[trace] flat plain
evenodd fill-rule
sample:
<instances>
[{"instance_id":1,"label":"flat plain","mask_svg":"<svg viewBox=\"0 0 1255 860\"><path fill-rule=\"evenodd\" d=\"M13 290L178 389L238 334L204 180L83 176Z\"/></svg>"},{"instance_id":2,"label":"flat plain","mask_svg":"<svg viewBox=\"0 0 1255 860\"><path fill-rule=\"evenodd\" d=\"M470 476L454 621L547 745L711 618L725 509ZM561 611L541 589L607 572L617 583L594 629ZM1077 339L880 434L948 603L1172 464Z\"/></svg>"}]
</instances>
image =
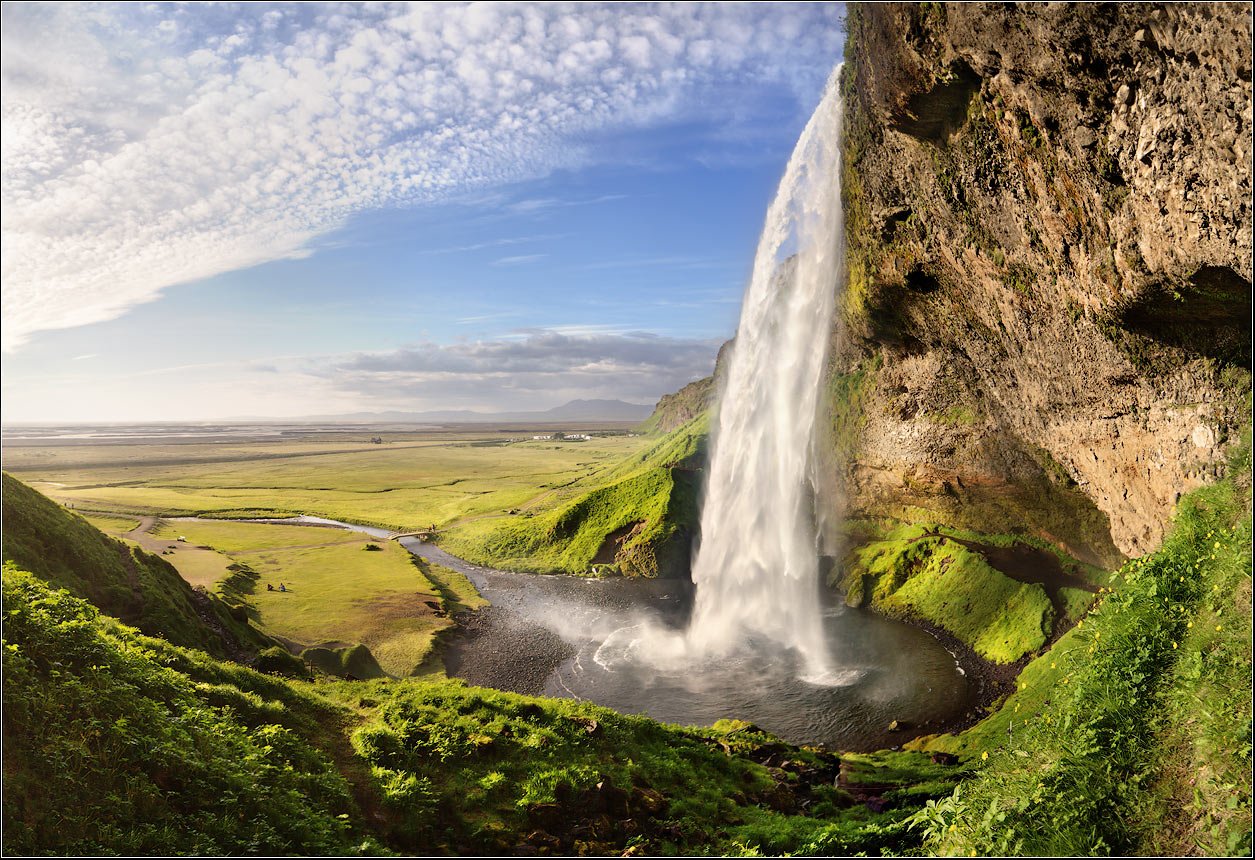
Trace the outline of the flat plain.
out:
<instances>
[{"instance_id":1,"label":"flat plain","mask_svg":"<svg viewBox=\"0 0 1255 860\"><path fill-rule=\"evenodd\" d=\"M378 432L368 429L346 434L330 434L312 429L306 436L276 441L268 438L221 441L79 442L5 444L4 468L47 495L80 511L111 516L132 515L245 517L309 514L396 530L423 528L433 524L442 529L475 518L507 515L506 511L549 509L649 442L616 426L613 434L582 441L533 440L531 436L554 432L552 428L434 430L384 434L379 444L369 442Z\"/></svg>"},{"instance_id":2,"label":"flat plain","mask_svg":"<svg viewBox=\"0 0 1255 860\"><path fill-rule=\"evenodd\" d=\"M311 647L338 650L365 644L382 670L394 676L440 671L424 664L440 631L452 625L451 613L484 604L462 575L412 558L400 545L335 528L232 522L228 518L312 515L402 531L436 526L443 529L553 509L597 481L650 441L613 427L613 435L566 441L531 438L554 432L552 427L496 431L472 428L382 434L369 428L339 435L313 429L297 438L125 441L59 440L5 446L5 469L85 517L103 531L166 558L190 584L222 593L228 584L260 629L287 642L295 654ZM251 572L242 594L235 572L241 565ZM173 519L192 516L216 518L216 522Z\"/></svg>"}]
</instances>

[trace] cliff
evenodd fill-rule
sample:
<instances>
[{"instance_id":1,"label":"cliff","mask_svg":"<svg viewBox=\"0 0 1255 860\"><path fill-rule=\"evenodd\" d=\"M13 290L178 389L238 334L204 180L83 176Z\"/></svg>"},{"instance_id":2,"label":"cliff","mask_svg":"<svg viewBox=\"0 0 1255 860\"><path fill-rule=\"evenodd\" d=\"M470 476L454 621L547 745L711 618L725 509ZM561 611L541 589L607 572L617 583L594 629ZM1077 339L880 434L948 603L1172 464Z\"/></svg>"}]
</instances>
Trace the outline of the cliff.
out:
<instances>
[{"instance_id":1,"label":"cliff","mask_svg":"<svg viewBox=\"0 0 1255 860\"><path fill-rule=\"evenodd\" d=\"M1251 12L1247 4L922 4L852 4L843 82L847 114L843 182L850 277L830 373L832 441L851 514L1034 534L1083 559L1106 566L1157 547L1179 496L1223 474L1226 448L1246 413L1250 387L1251 189Z\"/></svg>"}]
</instances>

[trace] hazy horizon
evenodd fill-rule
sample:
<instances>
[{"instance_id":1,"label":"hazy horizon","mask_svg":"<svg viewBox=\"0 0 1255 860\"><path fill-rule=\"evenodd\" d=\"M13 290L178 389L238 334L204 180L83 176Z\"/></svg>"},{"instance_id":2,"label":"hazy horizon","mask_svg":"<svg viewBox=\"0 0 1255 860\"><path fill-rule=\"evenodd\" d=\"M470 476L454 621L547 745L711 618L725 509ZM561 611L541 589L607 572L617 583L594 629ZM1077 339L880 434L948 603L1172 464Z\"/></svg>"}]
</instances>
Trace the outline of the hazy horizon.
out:
<instances>
[{"instance_id":1,"label":"hazy horizon","mask_svg":"<svg viewBox=\"0 0 1255 860\"><path fill-rule=\"evenodd\" d=\"M842 6L801 4L427 5L260 4L244 6L13 3L3 5L4 423L215 421L246 415L270 420L362 411L541 411L579 398L649 402L711 372L717 347L732 335L765 208L795 140L840 55Z\"/></svg>"}]
</instances>

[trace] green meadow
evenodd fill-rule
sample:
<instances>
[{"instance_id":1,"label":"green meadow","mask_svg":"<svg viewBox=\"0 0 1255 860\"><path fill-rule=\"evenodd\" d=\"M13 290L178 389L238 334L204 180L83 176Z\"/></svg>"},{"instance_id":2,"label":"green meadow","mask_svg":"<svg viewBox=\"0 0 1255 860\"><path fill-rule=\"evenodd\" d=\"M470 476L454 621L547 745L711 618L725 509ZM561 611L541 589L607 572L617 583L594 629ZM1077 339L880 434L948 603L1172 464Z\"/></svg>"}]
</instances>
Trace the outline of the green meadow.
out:
<instances>
[{"instance_id":1,"label":"green meadow","mask_svg":"<svg viewBox=\"0 0 1255 860\"><path fill-rule=\"evenodd\" d=\"M214 550L227 565L245 568L250 582L243 596L251 616L263 632L289 642L296 653L312 647L334 651L366 645L382 672L399 677L416 673L430 652L436 635L453 624L445 610L446 594L463 605L476 605L469 585L449 591L448 584L464 578L443 569L434 583L400 545L335 528L228 522L163 521L153 533L170 541L184 536L189 544ZM185 579L192 579L180 566L182 556L171 559ZM240 588L235 577L229 587Z\"/></svg>"},{"instance_id":2,"label":"green meadow","mask_svg":"<svg viewBox=\"0 0 1255 860\"><path fill-rule=\"evenodd\" d=\"M155 445L94 445L13 447L5 451L6 469L56 500L92 514L202 515L224 517L279 516L303 513L399 530L436 525L440 528L486 516L550 505L572 497L649 442L644 437L610 436L570 442L532 441L530 431L510 434L472 431L454 438L438 433L436 439L414 434L379 445L362 442L309 440Z\"/></svg>"}]
</instances>

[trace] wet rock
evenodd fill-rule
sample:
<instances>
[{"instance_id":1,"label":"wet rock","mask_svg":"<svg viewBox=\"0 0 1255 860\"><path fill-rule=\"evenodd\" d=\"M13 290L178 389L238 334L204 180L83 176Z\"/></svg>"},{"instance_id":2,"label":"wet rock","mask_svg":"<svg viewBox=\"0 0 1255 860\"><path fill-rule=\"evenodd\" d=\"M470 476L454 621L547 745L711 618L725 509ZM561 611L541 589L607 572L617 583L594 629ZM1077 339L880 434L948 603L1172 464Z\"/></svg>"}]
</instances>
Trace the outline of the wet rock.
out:
<instances>
[{"instance_id":1,"label":"wet rock","mask_svg":"<svg viewBox=\"0 0 1255 860\"><path fill-rule=\"evenodd\" d=\"M932 753L930 757L932 763L942 765L951 766L956 765L960 762L958 756L947 752L938 751Z\"/></svg>"},{"instance_id":2,"label":"wet rock","mask_svg":"<svg viewBox=\"0 0 1255 860\"><path fill-rule=\"evenodd\" d=\"M654 789L637 786L632 789L630 797L630 806L635 813L650 817L660 815L666 810L668 803L666 797Z\"/></svg>"},{"instance_id":3,"label":"wet rock","mask_svg":"<svg viewBox=\"0 0 1255 860\"><path fill-rule=\"evenodd\" d=\"M569 820L569 814L561 803L541 803L530 806L527 811L528 820L538 831L549 831L561 829Z\"/></svg>"}]
</instances>

